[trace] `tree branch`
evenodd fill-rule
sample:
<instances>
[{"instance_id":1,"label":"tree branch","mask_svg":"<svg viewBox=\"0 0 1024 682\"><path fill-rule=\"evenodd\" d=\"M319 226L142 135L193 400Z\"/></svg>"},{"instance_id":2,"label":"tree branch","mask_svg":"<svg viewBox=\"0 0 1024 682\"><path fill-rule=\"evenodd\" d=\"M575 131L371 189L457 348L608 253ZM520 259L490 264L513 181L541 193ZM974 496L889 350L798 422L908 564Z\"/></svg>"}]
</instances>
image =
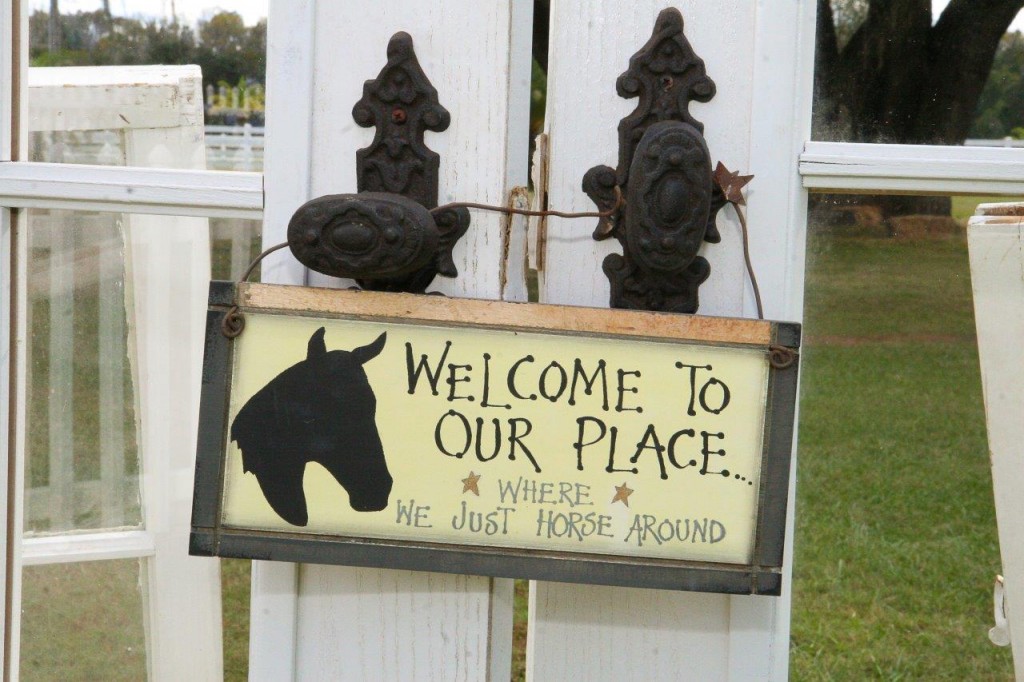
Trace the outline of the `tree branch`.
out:
<instances>
[{"instance_id":1,"label":"tree branch","mask_svg":"<svg viewBox=\"0 0 1024 682\"><path fill-rule=\"evenodd\" d=\"M988 78L999 43L1010 24L1024 5L1024 0L952 0L940 17L929 36L928 55L928 68L913 136L923 141L959 145L965 138L973 120L977 104Z\"/></svg>"}]
</instances>

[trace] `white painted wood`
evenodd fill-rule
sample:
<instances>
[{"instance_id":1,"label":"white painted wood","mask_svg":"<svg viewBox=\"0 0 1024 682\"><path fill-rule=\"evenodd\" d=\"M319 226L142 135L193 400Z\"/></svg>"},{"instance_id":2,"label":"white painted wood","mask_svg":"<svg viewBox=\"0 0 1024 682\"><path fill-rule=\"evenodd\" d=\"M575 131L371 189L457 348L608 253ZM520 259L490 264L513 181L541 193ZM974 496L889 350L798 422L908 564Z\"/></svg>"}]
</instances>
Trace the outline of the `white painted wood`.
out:
<instances>
[{"instance_id":1,"label":"white painted wood","mask_svg":"<svg viewBox=\"0 0 1024 682\"><path fill-rule=\"evenodd\" d=\"M201 128L203 123L202 90L195 89L195 81L201 78L200 68L196 66L143 65L139 66L113 66L29 68L28 72L29 102L33 130L112 130L154 128L188 129L194 137L197 124ZM65 88L73 88L71 97Z\"/></svg>"},{"instance_id":2,"label":"white painted wood","mask_svg":"<svg viewBox=\"0 0 1024 682\"><path fill-rule=\"evenodd\" d=\"M24 308L24 286L27 280L24 264L24 241L17 236L17 216L9 210L0 207L0 397L0 469L3 473L4 484L0 485L0 545L4 549L0 554L0 604L4 605L0 626L0 669L6 679L17 680L17 656L19 641L20 614L15 606L20 602L20 547L17 541L21 534L22 512L20 507L24 472L17 453L24 451L26 403L25 398L25 354L26 326L21 312ZM25 142L23 100L17 96L20 83L24 82L28 51L27 40L21 41L18 36L27 36L27 15L21 0L0 0L0 72L0 164L19 158Z\"/></svg>"},{"instance_id":3,"label":"white painted wood","mask_svg":"<svg viewBox=\"0 0 1024 682\"><path fill-rule=\"evenodd\" d=\"M74 247L74 233L69 230L61 230L52 235L50 256L49 311L49 381L47 425L48 462L50 499L50 517L56 531L68 531L74 529L75 514L73 489L74 475L73 400L74 322ZM29 217L29 230L33 226Z\"/></svg>"},{"instance_id":4,"label":"white painted wood","mask_svg":"<svg viewBox=\"0 0 1024 682\"><path fill-rule=\"evenodd\" d=\"M0 163L0 206L32 208L61 208L82 210L213 217L262 218L263 180L260 173L187 169L96 166L69 164L21 162L17 163Z\"/></svg>"},{"instance_id":5,"label":"white painted wood","mask_svg":"<svg viewBox=\"0 0 1024 682\"><path fill-rule=\"evenodd\" d=\"M806 140L810 137L816 2L777 3L770 0L757 0L757 16L750 142L750 172L756 176L747 193L751 257L760 288L766 316L770 319L803 321L803 308L807 197L795 161ZM798 464L796 441L798 434L795 428L783 572L783 594L779 597L734 597L730 598L729 680L787 680L788 676L796 474ZM756 315L752 294L748 288L743 314L747 316Z\"/></svg>"},{"instance_id":6,"label":"white painted wood","mask_svg":"<svg viewBox=\"0 0 1024 682\"><path fill-rule=\"evenodd\" d=\"M100 456L100 491L99 504L102 527L115 528L125 524L125 503L128 498L125 492L124 375L127 352L125 339L126 329L124 314L122 250L105 248L99 251L99 395L100 432L99 436Z\"/></svg>"},{"instance_id":7,"label":"white painted wood","mask_svg":"<svg viewBox=\"0 0 1024 682\"><path fill-rule=\"evenodd\" d=\"M648 40L663 2L652 0L632 3L627 9L612 0L597 2L558 2L552 6L546 126L550 141L548 204L561 210L590 211L594 207L580 187L583 173L596 164L617 164L617 126L620 119L635 108L636 100L624 100L615 94L615 79L627 68L629 58ZM684 17L688 39L707 64L707 72L717 84L718 94L709 104L693 103L690 111L703 123L714 163L720 160L735 171L749 168L750 97L755 21L753 0L729 0L711 7L696 1L677 3ZM600 266L605 255L619 248L614 239L595 244L591 238L594 220L547 219L547 267L543 276L542 295L547 302L608 306L608 284ZM723 244L702 251L712 264L712 274L701 290L716 293L702 297L701 312L712 315L738 314L742 309L742 253L738 247L740 231L734 216L725 214L719 221ZM581 41L580 17L587 17L587 29Z\"/></svg>"},{"instance_id":8,"label":"white painted wood","mask_svg":"<svg viewBox=\"0 0 1024 682\"><path fill-rule=\"evenodd\" d=\"M262 235L264 248L285 241L287 224L295 209L310 198L310 146L312 119L315 0L298 0L291 2L274 1L269 4L267 46L267 129L264 166L267 182L266 203ZM249 679L255 682L286 682L295 679L295 668L298 601L298 568L294 563L253 561L251 572ZM276 252L262 262L262 282L286 284L304 284L306 270L288 253Z\"/></svg>"},{"instance_id":9,"label":"white painted wood","mask_svg":"<svg viewBox=\"0 0 1024 682\"><path fill-rule=\"evenodd\" d=\"M413 36L419 61L439 92L441 102L453 115L447 132L428 135L428 144L441 155L440 202L460 200L505 204L513 187L526 185L524 140L528 103L528 63L509 66L529 53L531 3L522 1L425 3L404 1L363 5L358 13L339 3L272 3L269 27L275 32L275 18L287 13L276 36L269 37L266 245L274 234L280 235L295 206L313 195L355 191L355 151L371 142L373 131L357 128L350 115L353 104L361 97L363 81L376 76L386 61L386 45L392 33L403 29ZM510 667L511 635L511 581L472 577L302 565L298 582L298 620L292 639L268 634L288 635L288 628L266 625L273 611L287 618L290 605L282 592L271 594L271 589L288 590L290 578L282 569L261 599L253 595L252 679L508 679ZM470 231L454 252L460 279L436 283L436 288L453 295L521 297L522 287L509 280L522 274L501 265L506 254L522 248L512 241L506 217L475 211ZM291 659L288 641L298 641L294 670L281 671L269 658ZM299 127L290 146L274 147L288 127ZM298 281L295 272L271 270L276 281ZM281 91L294 93L292 104L282 104ZM279 191L277 176L291 174ZM282 74L295 76L288 84L281 82ZM270 670L280 670L282 677L269 678ZM272 612L257 610L257 604L267 605ZM256 569L263 576L268 568L260 564ZM309 84L303 74L315 74Z\"/></svg>"},{"instance_id":10,"label":"white painted wood","mask_svg":"<svg viewBox=\"0 0 1024 682\"><path fill-rule=\"evenodd\" d=\"M0 162L11 160L14 119L14 105L13 94L15 78L14 25L14 13L17 0L0 0L0 45L13 47L0 50Z\"/></svg>"},{"instance_id":11,"label":"white painted wood","mask_svg":"<svg viewBox=\"0 0 1024 682\"><path fill-rule=\"evenodd\" d=\"M0 543L4 550L0 562L3 579L0 583L0 604L5 604L11 587L11 577L8 552L10 538L15 537L11 514L15 489L20 488L19 481L10 475L13 453L17 452L15 440L22 429L15 430L15 425L24 426L25 402L19 402L16 386L23 385L23 381L12 381L18 374L11 374L19 364L24 367L20 353L15 355L12 310L15 304L13 284L15 280L13 269L14 261L12 219L10 210L0 208L0 395L4 404L0 409L0 471L5 472L5 483L0 486L0 505L3 515L0 525ZM7 671L6 637L12 618L6 612L0 620L0 665L0 670ZM3 18L0 18L0 41L2 41ZM0 1L0 13L5 9ZM0 111L5 108L0 99ZM24 334L18 334L18 339L24 339ZM0 119L5 117L0 112Z\"/></svg>"},{"instance_id":12,"label":"white painted wood","mask_svg":"<svg viewBox=\"0 0 1024 682\"><path fill-rule=\"evenodd\" d=\"M567 586L551 583L536 583L531 593L528 641L528 680L617 680L641 682L647 680L728 680L728 658L722 653L724 634L729 629L729 614L723 603L728 598L709 594L688 594L684 602L663 591L581 585Z\"/></svg>"},{"instance_id":13,"label":"white painted wood","mask_svg":"<svg viewBox=\"0 0 1024 682\"><path fill-rule=\"evenodd\" d=\"M1020 342L1024 335L1024 219L1018 217L978 216L969 221L968 235L974 303L998 530L1010 633L1016 678L1024 680L1024 516L1020 503L1024 496L1024 348Z\"/></svg>"},{"instance_id":14,"label":"white painted wood","mask_svg":"<svg viewBox=\"0 0 1024 682\"><path fill-rule=\"evenodd\" d=\"M7 385L9 401L5 414L9 418L4 440L7 450L4 472L8 478L2 494L6 504L4 517L5 539L5 637L3 651L5 678L17 682L20 650L21 600L22 575L21 570L22 551L21 540L24 523L24 495L27 410L27 369L28 337L26 313L27 257L28 251L25 230L25 214L4 209L2 217L5 230L2 246L4 250L4 272L11 275L4 277L5 301L10 301L10 305L2 305L10 334L5 334L1 343L9 343L3 369L8 375Z\"/></svg>"},{"instance_id":15,"label":"white painted wood","mask_svg":"<svg viewBox=\"0 0 1024 682\"><path fill-rule=\"evenodd\" d=\"M758 175L748 192L752 248L768 313L789 319L800 319L802 265L805 195L798 178L796 160L809 127L810 59L814 20L814 2L768 3L761 0L732 0L712 6L696 1L677 3L686 23L686 34L717 86L717 95L709 104L692 104L692 113L703 123L714 163L721 159L730 169ZM611 679L640 680L785 679L788 648L788 581L782 598L759 598L542 583L532 583L528 667L532 679ZM617 122L635 108L635 100L623 100L615 95L615 80L650 35L657 15L664 5L650 0L632 3L573 1L552 3L551 45L549 57L547 131L550 137L548 205L564 210L594 210L579 186L584 172L596 164L617 164ZM572 304L608 306L608 283L600 269L603 257L619 248L613 240L598 244L590 238L594 222L548 218L541 300ZM712 275L701 289L701 313L717 315L753 315L753 300L742 263L741 233L731 207L719 214L722 244L706 246L702 253L712 264ZM581 30L580 17L586 17L586 31Z\"/></svg>"},{"instance_id":16,"label":"white painted wood","mask_svg":"<svg viewBox=\"0 0 1024 682\"><path fill-rule=\"evenodd\" d=\"M29 566L87 561L150 557L156 554L156 545L152 533L142 530L124 530L103 532L31 537L24 538L22 545L22 566Z\"/></svg>"},{"instance_id":17,"label":"white painted wood","mask_svg":"<svg viewBox=\"0 0 1024 682\"><path fill-rule=\"evenodd\" d=\"M491 578L390 570L337 568L305 564L300 569L299 623L297 641L298 679L386 680L489 680L488 644L491 616ZM508 669L501 679L509 679Z\"/></svg>"},{"instance_id":18,"label":"white painted wood","mask_svg":"<svg viewBox=\"0 0 1024 682\"><path fill-rule=\"evenodd\" d=\"M188 555L195 449L191 446L197 433L206 302L210 269L209 227L206 218L129 214L124 217L125 245L125 287L129 313L129 354L135 379L137 424L142 485L141 490L144 528L153 538L154 556L145 562L146 588L144 592L149 670L151 680L218 679L222 674L220 587L219 563L212 559L198 559ZM180 81L193 89L175 102L182 109L178 127L132 128L125 131L126 159L130 165L161 168L204 169L205 163L202 127L201 81L195 74Z\"/></svg>"},{"instance_id":19,"label":"white painted wood","mask_svg":"<svg viewBox=\"0 0 1024 682\"><path fill-rule=\"evenodd\" d=\"M808 142L800 159L800 170L805 188L813 190L863 193L867 192L911 194L988 194L993 195L1024 194L1024 149L913 145L896 145Z\"/></svg>"},{"instance_id":20,"label":"white painted wood","mask_svg":"<svg viewBox=\"0 0 1024 682\"><path fill-rule=\"evenodd\" d=\"M505 98L507 119L502 134L504 138L503 157L505 161L502 188L506 206L529 210L528 169L530 111L529 104L532 71L533 3L514 0L509 5L507 60L505 65L506 91ZM502 255L500 259L499 298L508 301L527 301L526 266L529 234L528 219L522 216L502 216ZM509 621L511 617L513 583L509 581L495 581L493 590L507 593L495 602L507 604ZM491 679L501 679L505 667L492 670ZM504 622L506 615L495 613L493 622ZM508 640L508 654L511 658L511 640ZM494 633L492 642L502 638ZM501 656L493 652L492 661Z\"/></svg>"}]
</instances>

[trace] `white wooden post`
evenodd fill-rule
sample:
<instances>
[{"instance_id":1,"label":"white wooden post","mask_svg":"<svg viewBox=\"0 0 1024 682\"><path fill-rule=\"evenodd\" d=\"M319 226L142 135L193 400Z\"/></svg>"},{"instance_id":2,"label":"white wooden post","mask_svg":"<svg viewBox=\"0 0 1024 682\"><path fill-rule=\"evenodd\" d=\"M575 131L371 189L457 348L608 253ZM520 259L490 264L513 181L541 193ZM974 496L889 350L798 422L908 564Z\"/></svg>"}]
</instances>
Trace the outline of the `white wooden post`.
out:
<instances>
[{"instance_id":1,"label":"white wooden post","mask_svg":"<svg viewBox=\"0 0 1024 682\"><path fill-rule=\"evenodd\" d=\"M1024 513L1020 502L1024 499L1024 346L1020 343L1024 336L1024 204L980 206L978 215L969 222L968 234L973 294L995 502L1007 611L1016 678L1024 680Z\"/></svg>"},{"instance_id":2,"label":"white wooden post","mask_svg":"<svg viewBox=\"0 0 1024 682\"><path fill-rule=\"evenodd\" d=\"M713 3L684 0L674 3L684 15L686 35L717 85L717 96L708 104L695 103L690 110L703 124L713 160L757 177L748 190L752 254L769 317L800 321L803 283L803 244L806 197L797 174L796 158L809 132L814 3L810 1L731 0ZM531 679L702 680L784 680L787 674L790 575L786 572L782 597L739 597L536 582L531 585L528 668ZM546 128L550 139L548 203L562 210L595 210L579 186L584 172L596 164L616 165L618 121L635 108L636 101L618 98L614 83L632 55L649 39L658 12L667 5L661 0L641 0L625 5L614 0L562 0L552 3ZM548 219L541 300L576 305L608 306L609 291L600 263L618 244L591 241L591 222ZM723 242L705 248L713 274L701 289L701 314L749 316L755 311L743 267L740 230L730 207L717 219Z\"/></svg>"},{"instance_id":3,"label":"white wooden post","mask_svg":"<svg viewBox=\"0 0 1024 682\"><path fill-rule=\"evenodd\" d=\"M0 467L7 474L4 485L0 486L0 503L5 510L16 510L0 524L0 542L4 548L0 561L4 579L0 585L0 597L4 604L16 603L20 596L19 543L22 524L21 512L23 468L13 469L11 464L18 464L15 453L23 450L26 407L24 382L15 380L26 370L25 352L26 330L23 310L14 310L14 281L25 281L24 240L16 237L17 215L10 209L0 208L0 337L0 391L4 404L0 411ZM26 136L17 121L25 119L26 101L14 97L15 83L23 82L27 73L28 35L27 13L20 11L25 5L17 0L0 0L0 45L10 46L0 51L0 162L20 160L25 148ZM14 612L0 623L0 669L7 678L12 667L11 651L17 651L18 614Z\"/></svg>"},{"instance_id":4,"label":"white wooden post","mask_svg":"<svg viewBox=\"0 0 1024 682\"><path fill-rule=\"evenodd\" d=\"M312 196L356 191L355 152L372 141L373 131L357 127L350 114L366 79L375 78L386 62L387 43L394 32L407 31L413 38L418 60L453 118L446 132L427 135L427 144L441 155L439 202L459 200L504 204L513 187L525 186L532 3L527 0L424 2L416 0L352 4L312 0L293 2L274 0L270 5L268 52L265 247L283 241L288 219L296 207ZM510 672L512 580L413 572L256 562L254 566L250 662L252 680L324 679L383 680L508 680ZM454 252L460 278L436 282L434 288L449 295L498 298L522 294L522 282L510 281L517 270L503 268L509 251L524 241L507 238L510 222L497 214L474 213L472 227ZM327 284L325 277L308 277L284 255L267 261L263 281Z\"/></svg>"},{"instance_id":5,"label":"white wooden post","mask_svg":"<svg viewBox=\"0 0 1024 682\"><path fill-rule=\"evenodd\" d=\"M125 233L134 307L129 343L135 343L143 479L142 493L146 527L154 537L155 555L148 562L147 618L150 670L154 680L219 678L222 672L219 562L199 561L188 555L186 536L191 520L191 491L196 453L176 444L191 444L198 427L198 406L205 322L204 306L210 273L209 227L207 218L127 215ZM169 125L154 125L150 117L124 130L127 165L165 168L204 169L202 79L198 67L148 67L153 71L134 75L144 84L165 83L176 91L175 120Z\"/></svg>"}]
</instances>

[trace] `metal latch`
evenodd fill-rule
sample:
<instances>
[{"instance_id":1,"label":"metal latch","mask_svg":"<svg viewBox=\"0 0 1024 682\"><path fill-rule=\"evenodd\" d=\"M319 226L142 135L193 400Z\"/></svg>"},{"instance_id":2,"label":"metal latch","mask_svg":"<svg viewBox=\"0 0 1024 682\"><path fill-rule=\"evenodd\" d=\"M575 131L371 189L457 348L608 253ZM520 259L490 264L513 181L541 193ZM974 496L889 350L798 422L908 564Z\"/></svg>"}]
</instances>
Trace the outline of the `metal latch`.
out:
<instances>
[{"instance_id":1,"label":"metal latch","mask_svg":"<svg viewBox=\"0 0 1024 682\"><path fill-rule=\"evenodd\" d=\"M420 66L408 33L396 33L388 44L388 62L376 78L365 83L362 97L353 108L353 118L362 127L377 127L373 143L357 152L357 194L324 195L298 208L288 225L288 244L296 258L306 266L327 275L354 279L366 289L423 293L436 275L457 276L451 252L471 224L467 206L531 215L595 216L600 219L594 239L617 238L624 252L607 256L602 266L611 283L611 307L692 313L698 308L698 288L710 275L709 261L697 254L703 242L721 241L715 222L718 211L730 200L715 181L701 123L689 113L690 101L708 102L717 90L683 32L683 16L673 7L660 12L652 36L630 60L629 68L616 81L619 96L639 99L637 109L619 122L619 166L595 166L584 175L583 189L598 206L598 212L568 214L555 211L524 211L462 202L437 208L439 156L424 144L424 130L445 131L451 118Z\"/></svg>"}]
</instances>

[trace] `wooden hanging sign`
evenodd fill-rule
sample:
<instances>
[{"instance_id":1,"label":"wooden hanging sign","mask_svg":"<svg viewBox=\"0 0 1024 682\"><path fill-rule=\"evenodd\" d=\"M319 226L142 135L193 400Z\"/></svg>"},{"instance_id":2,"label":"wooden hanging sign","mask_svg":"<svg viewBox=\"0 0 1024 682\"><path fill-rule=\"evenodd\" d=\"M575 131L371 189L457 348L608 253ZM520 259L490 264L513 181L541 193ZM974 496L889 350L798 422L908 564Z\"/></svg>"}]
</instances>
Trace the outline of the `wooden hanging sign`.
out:
<instances>
[{"instance_id":1,"label":"wooden hanging sign","mask_svg":"<svg viewBox=\"0 0 1024 682\"><path fill-rule=\"evenodd\" d=\"M799 325L752 320L457 299L430 296L214 282L209 307L191 542L192 554L398 568L561 581L734 593L779 594L797 378ZM232 340L222 333L223 318L236 301L246 325Z\"/></svg>"}]
</instances>

